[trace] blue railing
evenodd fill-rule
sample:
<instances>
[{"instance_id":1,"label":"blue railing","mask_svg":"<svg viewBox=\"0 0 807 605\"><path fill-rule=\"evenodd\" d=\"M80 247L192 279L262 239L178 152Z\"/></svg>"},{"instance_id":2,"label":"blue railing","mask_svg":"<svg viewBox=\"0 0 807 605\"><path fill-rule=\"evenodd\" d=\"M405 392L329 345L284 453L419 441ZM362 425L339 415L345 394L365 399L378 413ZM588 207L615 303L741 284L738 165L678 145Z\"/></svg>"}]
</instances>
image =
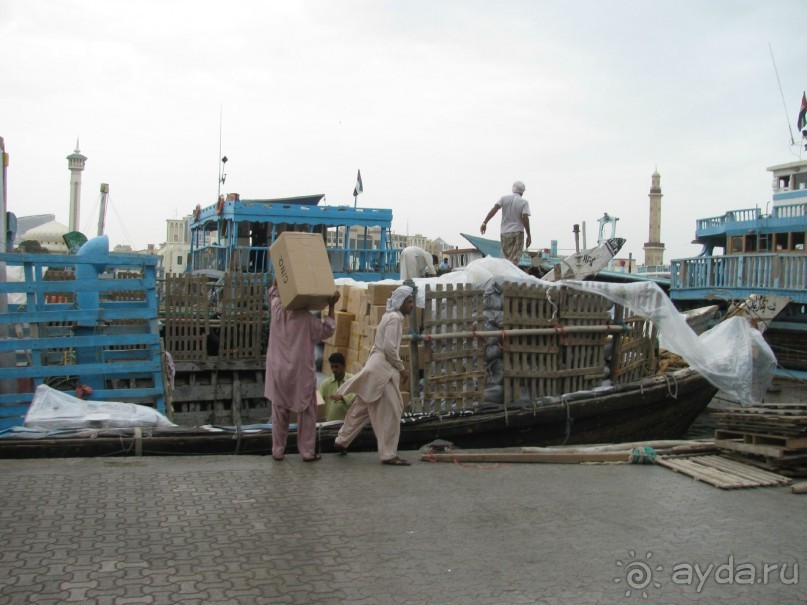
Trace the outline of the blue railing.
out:
<instances>
[{"instance_id":1,"label":"blue railing","mask_svg":"<svg viewBox=\"0 0 807 605\"><path fill-rule=\"evenodd\" d=\"M157 265L157 256L101 253L84 255L0 254L0 263L23 267L24 281L0 282L0 294L9 297L7 311L0 313L0 355L12 361L0 367L0 429L21 424L32 400L35 387L48 381L73 388L80 384L90 386L93 392L87 399L146 403L165 413L165 403L159 333L155 269Z\"/></svg>"},{"instance_id":2,"label":"blue railing","mask_svg":"<svg viewBox=\"0 0 807 605\"><path fill-rule=\"evenodd\" d=\"M379 280L399 277L399 260L401 249L366 249L326 248L334 277L356 277L361 280ZM193 268L203 270L207 269L222 270L226 267L232 270L272 274L272 266L270 261L268 248L264 246L257 247L243 246L229 249L221 246L207 245L193 251ZM229 251L230 258L226 259Z\"/></svg>"},{"instance_id":3,"label":"blue railing","mask_svg":"<svg viewBox=\"0 0 807 605\"><path fill-rule=\"evenodd\" d=\"M807 302L807 254L802 253L786 254L771 254L708 256L674 260L671 264L671 298L676 299L688 299L701 298L707 293L713 293L717 290L728 291L735 298L745 298L751 293L761 293L791 296L796 302Z\"/></svg>"},{"instance_id":4,"label":"blue railing","mask_svg":"<svg viewBox=\"0 0 807 605\"><path fill-rule=\"evenodd\" d=\"M759 208L753 208L730 211L721 216L698 219L696 223L696 237L725 233L742 228L749 228L741 223L750 223L755 227L764 228L768 230L780 228L789 229L795 224L799 223L793 219L802 219L807 216L807 203L779 204L772 207L769 216L764 215Z\"/></svg>"}]
</instances>

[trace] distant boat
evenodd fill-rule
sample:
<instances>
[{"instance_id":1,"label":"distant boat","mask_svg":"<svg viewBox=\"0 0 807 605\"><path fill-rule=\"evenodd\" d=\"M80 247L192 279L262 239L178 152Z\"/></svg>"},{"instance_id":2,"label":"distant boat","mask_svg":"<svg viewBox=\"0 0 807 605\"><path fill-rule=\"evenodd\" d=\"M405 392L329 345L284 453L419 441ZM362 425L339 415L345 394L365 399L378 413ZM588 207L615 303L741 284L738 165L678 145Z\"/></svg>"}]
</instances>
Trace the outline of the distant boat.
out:
<instances>
[{"instance_id":1,"label":"distant boat","mask_svg":"<svg viewBox=\"0 0 807 605\"><path fill-rule=\"evenodd\" d=\"M543 253L532 256L525 250L518 265L525 269L534 268L544 275L542 279L549 281L556 281L560 279L586 279L607 268L610 262L627 242L624 238L611 238L606 240L600 245L576 253L564 258L547 256ZM462 233L461 234L484 255L496 258L503 258L500 241Z\"/></svg>"},{"instance_id":2,"label":"distant boat","mask_svg":"<svg viewBox=\"0 0 807 605\"><path fill-rule=\"evenodd\" d=\"M610 262L623 246L626 240L622 238L612 238L595 247L570 255L554 265L553 269L541 278L547 281L557 281L561 279L584 279L595 275L600 271L607 268Z\"/></svg>"},{"instance_id":3,"label":"distant boat","mask_svg":"<svg viewBox=\"0 0 807 605\"><path fill-rule=\"evenodd\" d=\"M704 246L701 254L693 258L678 259L671 262L671 282L670 297L679 309L683 311L708 304L718 304L723 315L744 314L761 330L775 354L780 366L807 378L807 253L804 246L807 229L807 159L768 167L774 178L774 191L769 213L758 208L730 210L721 215L696 220L695 242Z\"/></svg>"},{"instance_id":4,"label":"distant boat","mask_svg":"<svg viewBox=\"0 0 807 605\"><path fill-rule=\"evenodd\" d=\"M238 193L220 197L217 203L206 207L196 206L190 222L189 270L193 272L210 271L226 272L236 270L252 273L267 273L271 281L273 271L268 250L282 232L293 231L321 234L324 239L334 278L348 277L361 281L376 281L398 277L400 249L392 246L392 209L319 205L325 196L321 194L287 198L265 199L241 199Z\"/></svg>"}]
</instances>

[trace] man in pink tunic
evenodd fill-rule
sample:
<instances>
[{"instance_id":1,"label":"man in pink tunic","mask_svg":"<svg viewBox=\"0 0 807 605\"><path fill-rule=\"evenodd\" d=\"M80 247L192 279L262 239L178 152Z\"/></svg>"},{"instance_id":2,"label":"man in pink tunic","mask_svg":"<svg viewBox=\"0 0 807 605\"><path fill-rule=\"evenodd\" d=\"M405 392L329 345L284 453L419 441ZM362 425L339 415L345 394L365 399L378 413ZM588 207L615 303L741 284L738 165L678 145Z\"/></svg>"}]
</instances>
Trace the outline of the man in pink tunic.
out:
<instances>
[{"instance_id":1,"label":"man in pink tunic","mask_svg":"<svg viewBox=\"0 0 807 605\"><path fill-rule=\"evenodd\" d=\"M410 286L401 286L395 290L388 300L385 312L376 330L375 340L367 362L362 370L337 390L338 394L356 393L356 397L335 440L335 447L342 454L346 453L348 446L360 432L369 418L378 443L378 451L382 464L408 466L409 462L398 456L397 452L403 403L399 385L401 380L408 381L408 373L399 354L404 316L410 314L414 307L413 290Z\"/></svg>"},{"instance_id":2,"label":"man in pink tunic","mask_svg":"<svg viewBox=\"0 0 807 605\"><path fill-rule=\"evenodd\" d=\"M307 310L285 310L281 303L276 281L268 291L271 313L270 332L266 356L265 397L271 401L272 415L272 455L275 460L283 460L289 429L289 416L292 411L297 414L297 447L305 462L320 460L315 448L316 430L316 372L314 350L316 344L332 335L335 330L335 305L340 296L338 290L329 301L328 316L322 320Z\"/></svg>"}]
</instances>

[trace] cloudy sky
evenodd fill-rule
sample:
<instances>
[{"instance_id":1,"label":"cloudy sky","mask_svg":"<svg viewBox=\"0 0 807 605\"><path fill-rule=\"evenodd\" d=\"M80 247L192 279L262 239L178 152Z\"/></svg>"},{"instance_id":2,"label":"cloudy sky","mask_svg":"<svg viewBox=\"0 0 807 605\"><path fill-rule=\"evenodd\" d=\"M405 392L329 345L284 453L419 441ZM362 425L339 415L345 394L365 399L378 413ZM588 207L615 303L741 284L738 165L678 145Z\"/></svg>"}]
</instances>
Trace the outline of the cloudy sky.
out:
<instances>
[{"instance_id":1,"label":"cloudy sky","mask_svg":"<svg viewBox=\"0 0 807 605\"><path fill-rule=\"evenodd\" d=\"M764 207L770 198L769 166L799 159L799 146L790 145L803 90L807 87L807 3L802 0L496 0L227 0L1 0L2 79L0 91L0 132L9 154L8 208L19 216L54 212L58 221L68 223L69 177L66 158L80 137L80 151L89 158L83 176L81 231L95 233L100 182L111 185L107 230L113 244L130 244L136 249L165 241L165 221L216 201L220 151L229 158L223 192L239 192L242 198L269 198L324 193L329 205L351 204L357 169L361 169L365 190L359 205L394 209L394 231L419 233L465 247L461 232L477 234L483 216L516 179L525 181L532 210L533 248L548 247L554 238L562 250L574 248L572 225L586 223L589 246L596 238L597 219L606 212L620 218L616 234L629 240L624 250L643 262L648 232L648 189L655 168L662 176L662 240L666 245L665 260L698 254L691 242L696 219L723 214L728 208ZM496 219L487 234L498 237Z\"/></svg>"}]
</instances>

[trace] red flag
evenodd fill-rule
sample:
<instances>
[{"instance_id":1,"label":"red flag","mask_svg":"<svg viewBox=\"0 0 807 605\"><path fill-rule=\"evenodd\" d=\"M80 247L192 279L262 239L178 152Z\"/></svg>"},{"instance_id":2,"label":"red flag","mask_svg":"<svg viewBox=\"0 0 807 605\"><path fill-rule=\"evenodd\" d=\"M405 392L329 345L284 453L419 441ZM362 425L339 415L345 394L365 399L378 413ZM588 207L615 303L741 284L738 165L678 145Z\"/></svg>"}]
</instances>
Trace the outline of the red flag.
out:
<instances>
[{"instance_id":1,"label":"red flag","mask_svg":"<svg viewBox=\"0 0 807 605\"><path fill-rule=\"evenodd\" d=\"M807 125L807 96L804 92L803 94L800 111L798 115L797 123L797 127L800 131L805 128L805 125Z\"/></svg>"},{"instance_id":2,"label":"red flag","mask_svg":"<svg viewBox=\"0 0 807 605\"><path fill-rule=\"evenodd\" d=\"M360 170L358 172L356 184L354 188L354 192L353 193L354 197L363 192L363 185Z\"/></svg>"}]
</instances>

